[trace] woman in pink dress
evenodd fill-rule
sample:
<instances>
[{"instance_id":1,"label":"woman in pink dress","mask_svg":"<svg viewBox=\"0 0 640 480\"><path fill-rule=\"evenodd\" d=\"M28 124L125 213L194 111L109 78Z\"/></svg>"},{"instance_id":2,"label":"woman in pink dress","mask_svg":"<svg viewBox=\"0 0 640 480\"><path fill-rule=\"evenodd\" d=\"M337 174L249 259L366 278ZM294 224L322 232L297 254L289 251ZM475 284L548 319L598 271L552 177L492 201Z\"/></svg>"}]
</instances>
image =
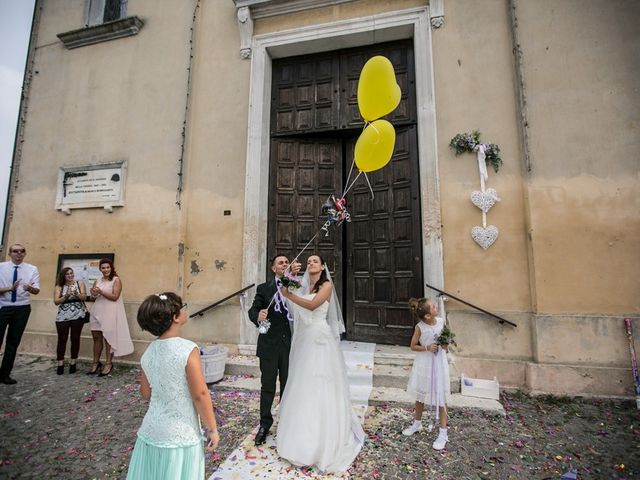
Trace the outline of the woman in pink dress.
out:
<instances>
[{"instance_id":1,"label":"woman in pink dress","mask_svg":"<svg viewBox=\"0 0 640 480\"><path fill-rule=\"evenodd\" d=\"M122 283L116 272L111 259L101 259L99 267L103 277L95 281L90 291L91 297L95 302L91 310L90 323L93 339L93 363L92 370L87 373L102 376L109 375L113 368L112 360L113 356L119 357L129 355L134 350L129 331L123 300L121 295L122 289ZM101 368L100 358L103 348L103 342L105 346L105 366Z\"/></svg>"}]
</instances>

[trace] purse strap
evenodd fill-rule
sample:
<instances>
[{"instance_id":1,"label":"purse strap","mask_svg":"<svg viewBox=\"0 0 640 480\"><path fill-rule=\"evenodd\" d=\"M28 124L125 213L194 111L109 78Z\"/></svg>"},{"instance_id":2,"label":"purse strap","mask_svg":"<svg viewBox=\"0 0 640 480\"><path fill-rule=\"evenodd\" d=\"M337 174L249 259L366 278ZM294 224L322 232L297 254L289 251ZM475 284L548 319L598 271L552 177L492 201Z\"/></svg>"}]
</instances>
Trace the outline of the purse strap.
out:
<instances>
[{"instance_id":1,"label":"purse strap","mask_svg":"<svg viewBox=\"0 0 640 480\"><path fill-rule=\"evenodd\" d=\"M80 300L84 307L86 311L89 311L83 298L81 298L81 290L79 286L79 282L76 281L76 282L78 289L79 296Z\"/></svg>"}]
</instances>

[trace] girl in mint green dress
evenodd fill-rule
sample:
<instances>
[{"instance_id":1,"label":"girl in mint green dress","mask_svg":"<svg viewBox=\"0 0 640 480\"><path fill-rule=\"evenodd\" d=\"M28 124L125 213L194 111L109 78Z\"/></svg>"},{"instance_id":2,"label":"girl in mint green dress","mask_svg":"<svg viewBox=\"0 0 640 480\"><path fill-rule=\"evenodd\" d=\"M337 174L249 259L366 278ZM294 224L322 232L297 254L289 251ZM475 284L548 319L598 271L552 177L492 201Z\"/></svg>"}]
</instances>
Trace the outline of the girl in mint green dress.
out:
<instances>
[{"instance_id":1,"label":"girl in mint green dress","mask_svg":"<svg viewBox=\"0 0 640 480\"><path fill-rule=\"evenodd\" d=\"M168 292L147 297L138 310L137 319L141 328L159 337L149 345L141 359L140 393L145 400L150 400L149 407L138 433L127 475L127 480L202 480L205 476L203 438L201 427L205 431L208 442L206 449L212 452L217 446L219 437L211 399L202 371L198 346L193 342L179 336L181 328L187 320L186 306L178 295Z\"/></svg>"}]
</instances>

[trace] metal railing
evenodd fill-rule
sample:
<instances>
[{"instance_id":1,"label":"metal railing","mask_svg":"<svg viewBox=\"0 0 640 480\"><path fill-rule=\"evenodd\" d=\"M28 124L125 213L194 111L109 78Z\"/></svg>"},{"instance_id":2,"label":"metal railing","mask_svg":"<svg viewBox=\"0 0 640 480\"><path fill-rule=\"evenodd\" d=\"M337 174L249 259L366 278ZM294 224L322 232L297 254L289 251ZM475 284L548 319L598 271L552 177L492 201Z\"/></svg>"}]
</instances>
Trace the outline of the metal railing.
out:
<instances>
[{"instance_id":1,"label":"metal railing","mask_svg":"<svg viewBox=\"0 0 640 480\"><path fill-rule=\"evenodd\" d=\"M473 308L494 318L498 320L500 324L506 323L514 327L518 325L497 315L477 306L470 303L462 299L451 294L426 283L425 284L427 287L457 301Z\"/></svg>"},{"instance_id":2,"label":"metal railing","mask_svg":"<svg viewBox=\"0 0 640 480\"><path fill-rule=\"evenodd\" d=\"M219 300L212 304L192 314L188 317L192 318L196 316L201 316L207 311L215 307L232 298L237 295L241 294L251 288L255 286L255 283L245 287L227 296L220 300Z\"/></svg>"}]
</instances>

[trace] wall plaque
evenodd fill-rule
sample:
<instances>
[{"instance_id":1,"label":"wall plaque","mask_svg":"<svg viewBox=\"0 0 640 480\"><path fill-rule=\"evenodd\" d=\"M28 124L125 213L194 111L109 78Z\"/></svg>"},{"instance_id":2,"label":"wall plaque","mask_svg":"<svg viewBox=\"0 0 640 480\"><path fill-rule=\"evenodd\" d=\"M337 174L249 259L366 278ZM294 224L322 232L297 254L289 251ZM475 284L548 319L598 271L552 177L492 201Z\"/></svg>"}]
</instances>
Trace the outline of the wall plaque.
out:
<instances>
[{"instance_id":1,"label":"wall plaque","mask_svg":"<svg viewBox=\"0 0 640 480\"><path fill-rule=\"evenodd\" d=\"M67 214L71 214L71 209L80 208L92 208L101 207L111 213L114 206L123 206L126 174L126 161L84 166L61 167L59 171L56 202L56 209L60 210Z\"/></svg>"}]
</instances>

